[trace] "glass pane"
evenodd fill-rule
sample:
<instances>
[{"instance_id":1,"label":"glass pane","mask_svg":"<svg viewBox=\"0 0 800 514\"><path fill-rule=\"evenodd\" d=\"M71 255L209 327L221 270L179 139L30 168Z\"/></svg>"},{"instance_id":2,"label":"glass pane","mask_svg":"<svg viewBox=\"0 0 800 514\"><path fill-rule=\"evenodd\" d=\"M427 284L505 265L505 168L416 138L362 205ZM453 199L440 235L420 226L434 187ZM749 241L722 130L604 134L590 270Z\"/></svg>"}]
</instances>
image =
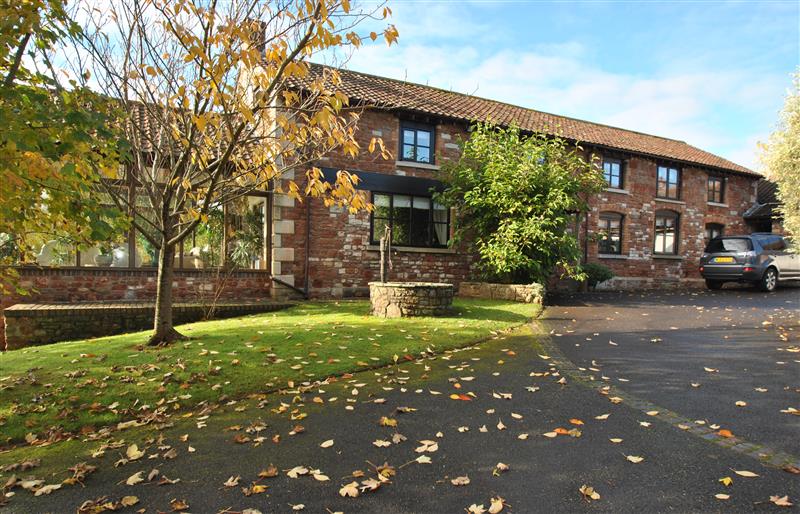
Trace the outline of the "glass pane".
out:
<instances>
[{"instance_id":1,"label":"glass pane","mask_svg":"<svg viewBox=\"0 0 800 514\"><path fill-rule=\"evenodd\" d=\"M185 262L185 266L199 269L220 266L222 262L223 222L224 221L223 210L221 206L215 206L210 210L207 222L199 224L195 230L193 238L188 239L184 242L185 260L189 260L189 263Z\"/></svg>"},{"instance_id":2,"label":"glass pane","mask_svg":"<svg viewBox=\"0 0 800 514\"><path fill-rule=\"evenodd\" d=\"M423 163L430 163L430 149L425 147L417 147L417 161Z\"/></svg>"},{"instance_id":3,"label":"glass pane","mask_svg":"<svg viewBox=\"0 0 800 514\"><path fill-rule=\"evenodd\" d=\"M449 228L447 223L434 223L433 227L434 235L434 245L439 246L446 246L448 242L449 238Z\"/></svg>"},{"instance_id":4,"label":"glass pane","mask_svg":"<svg viewBox=\"0 0 800 514\"><path fill-rule=\"evenodd\" d=\"M670 169L669 172L669 182L675 184L677 184L678 180L678 171L675 169Z\"/></svg>"},{"instance_id":5,"label":"glass pane","mask_svg":"<svg viewBox=\"0 0 800 514\"><path fill-rule=\"evenodd\" d=\"M373 202L377 210L378 207L389 208L390 206L390 196L383 194L374 194L373 198Z\"/></svg>"},{"instance_id":6,"label":"glass pane","mask_svg":"<svg viewBox=\"0 0 800 514\"><path fill-rule=\"evenodd\" d=\"M34 236L30 242L35 259L36 265L53 267L66 266L73 266L77 265L75 248L68 239L47 235L43 235L38 237Z\"/></svg>"},{"instance_id":7,"label":"glass pane","mask_svg":"<svg viewBox=\"0 0 800 514\"><path fill-rule=\"evenodd\" d=\"M423 209L430 210L431 199L423 197L413 197L413 205L414 209Z\"/></svg>"},{"instance_id":8,"label":"glass pane","mask_svg":"<svg viewBox=\"0 0 800 514\"><path fill-rule=\"evenodd\" d=\"M403 159L406 160L414 160L414 146L412 145L405 145L404 143L403 148Z\"/></svg>"},{"instance_id":9,"label":"glass pane","mask_svg":"<svg viewBox=\"0 0 800 514\"><path fill-rule=\"evenodd\" d=\"M431 135L429 131L418 130L417 133L417 146L429 147L431 146L430 141L431 143Z\"/></svg>"},{"instance_id":10,"label":"glass pane","mask_svg":"<svg viewBox=\"0 0 800 514\"><path fill-rule=\"evenodd\" d=\"M230 263L237 267L247 269L266 269L266 261L264 257L266 198L253 196L239 199L228 208L229 224L232 230L228 247Z\"/></svg>"},{"instance_id":11,"label":"glass pane","mask_svg":"<svg viewBox=\"0 0 800 514\"><path fill-rule=\"evenodd\" d=\"M413 145L415 141L414 140L414 132L415 131L407 129L403 131L403 142L407 144Z\"/></svg>"},{"instance_id":12,"label":"glass pane","mask_svg":"<svg viewBox=\"0 0 800 514\"><path fill-rule=\"evenodd\" d=\"M414 197L413 200L413 208L411 222L411 244L417 246L426 246L430 245L430 204L431 200L427 198Z\"/></svg>"},{"instance_id":13,"label":"glass pane","mask_svg":"<svg viewBox=\"0 0 800 514\"><path fill-rule=\"evenodd\" d=\"M657 196L664 197L666 196L667 191L667 187L665 182L659 181L657 185Z\"/></svg>"},{"instance_id":14,"label":"glass pane","mask_svg":"<svg viewBox=\"0 0 800 514\"><path fill-rule=\"evenodd\" d=\"M381 238L385 235L385 230L389 225L389 220L382 218L374 218L373 223L373 230L371 238L372 242L379 242Z\"/></svg>"},{"instance_id":15,"label":"glass pane","mask_svg":"<svg viewBox=\"0 0 800 514\"><path fill-rule=\"evenodd\" d=\"M392 240L393 244L409 244L410 238L411 204L411 197L403 195L395 195L393 199L393 211Z\"/></svg>"},{"instance_id":16,"label":"glass pane","mask_svg":"<svg viewBox=\"0 0 800 514\"><path fill-rule=\"evenodd\" d=\"M670 198L678 198L678 188L677 184L672 183L668 185L668 190L667 197Z\"/></svg>"},{"instance_id":17,"label":"glass pane","mask_svg":"<svg viewBox=\"0 0 800 514\"><path fill-rule=\"evenodd\" d=\"M667 179L668 172L667 168L662 167L658 167L658 180L661 181L666 181Z\"/></svg>"}]
</instances>

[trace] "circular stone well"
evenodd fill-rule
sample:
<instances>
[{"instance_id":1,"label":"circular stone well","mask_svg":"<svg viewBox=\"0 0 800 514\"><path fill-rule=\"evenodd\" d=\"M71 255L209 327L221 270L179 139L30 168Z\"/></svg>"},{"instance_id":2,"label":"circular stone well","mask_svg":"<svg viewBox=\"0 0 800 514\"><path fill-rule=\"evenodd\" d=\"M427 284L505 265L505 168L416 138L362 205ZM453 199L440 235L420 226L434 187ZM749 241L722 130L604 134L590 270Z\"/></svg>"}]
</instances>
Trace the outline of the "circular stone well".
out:
<instances>
[{"instance_id":1,"label":"circular stone well","mask_svg":"<svg viewBox=\"0 0 800 514\"><path fill-rule=\"evenodd\" d=\"M372 315L387 318L425 316L442 316L450 314L455 290L453 284L441 283L407 282L369 282L370 291L371 311Z\"/></svg>"}]
</instances>

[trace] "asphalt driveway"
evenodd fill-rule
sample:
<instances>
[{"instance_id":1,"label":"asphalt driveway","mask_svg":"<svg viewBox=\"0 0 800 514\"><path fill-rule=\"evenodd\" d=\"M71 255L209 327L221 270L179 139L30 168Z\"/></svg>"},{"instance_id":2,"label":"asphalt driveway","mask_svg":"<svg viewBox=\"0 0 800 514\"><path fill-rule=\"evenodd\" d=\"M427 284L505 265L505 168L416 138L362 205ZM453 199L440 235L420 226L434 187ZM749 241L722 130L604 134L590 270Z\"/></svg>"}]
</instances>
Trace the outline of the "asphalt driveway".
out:
<instances>
[{"instance_id":1,"label":"asphalt driveway","mask_svg":"<svg viewBox=\"0 0 800 514\"><path fill-rule=\"evenodd\" d=\"M580 367L602 369L602 375L625 391L691 419L723 427L751 442L767 445L794 454L800 453L800 416L780 412L791 407L800 408L800 288L786 287L770 295L748 288L726 289L718 292L604 293L556 297L547 312L547 323L552 331L553 340L569 359Z\"/></svg>"},{"instance_id":2,"label":"asphalt driveway","mask_svg":"<svg viewBox=\"0 0 800 514\"><path fill-rule=\"evenodd\" d=\"M489 509L491 498L503 498L503 512L778 512L786 509L771 503L770 498L800 501L800 477L751 453L730 449L693 429L679 429L670 417L652 416L652 403L709 425L718 423L752 442L772 445L797 457L797 417L779 411L798 403L799 355L785 350L797 345L797 331L787 330L797 320L798 290L784 290L768 297L753 292L587 295L562 298L546 311L545 330L524 328L513 334L500 334L475 348L428 356L396 366L362 372L304 390L265 395L172 419L156 432L121 431L106 440L78 447L52 446L42 453L42 466L20 474L57 484L70 475L65 468L83 460L98 468L78 485L65 485L48 495L36 496L17 487L4 509L10 512L73 512L87 500L99 505L135 495L138 503L124 512L201 512L426 513L462 513L474 504ZM341 488L353 482L361 489L357 497L342 496ZM129 462L125 457L130 444L137 444L143 456ZM588 499L578 490L584 485L595 487L601 498ZM621 388L604 391L596 382ZM788 341L779 339L785 323ZM382 469L386 482L375 485ZM730 404L747 400L746 408ZM112 445L96 453L101 444Z\"/></svg>"}]
</instances>

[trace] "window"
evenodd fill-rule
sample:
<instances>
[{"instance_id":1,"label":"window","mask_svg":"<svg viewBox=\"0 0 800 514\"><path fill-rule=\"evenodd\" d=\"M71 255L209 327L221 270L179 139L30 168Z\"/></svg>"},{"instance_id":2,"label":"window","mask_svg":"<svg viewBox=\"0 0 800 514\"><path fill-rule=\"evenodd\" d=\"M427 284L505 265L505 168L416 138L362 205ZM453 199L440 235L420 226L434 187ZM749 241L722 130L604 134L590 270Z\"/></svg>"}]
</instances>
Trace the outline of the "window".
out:
<instances>
[{"instance_id":1,"label":"window","mask_svg":"<svg viewBox=\"0 0 800 514\"><path fill-rule=\"evenodd\" d=\"M720 238L709 242L704 251L708 253L737 252L746 252L753 249L752 243L749 239L743 238Z\"/></svg>"},{"instance_id":2,"label":"window","mask_svg":"<svg viewBox=\"0 0 800 514\"><path fill-rule=\"evenodd\" d=\"M373 203L375 208L372 214L372 221L371 242L376 245L384 235L386 227L390 227L392 234L392 244L397 245L423 247L446 247L449 237L449 210L444 206L434 201L430 197L383 193L373 193Z\"/></svg>"},{"instance_id":3,"label":"window","mask_svg":"<svg viewBox=\"0 0 800 514\"><path fill-rule=\"evenodd\" d=\"M603 174L609 188L621 189L623 187L622 166L623 168L622 161L617 159L603 158Z\"/></svg>"},{"instance_id":4,"label":"window","mask_svg":"<svg viewBox=\"0 0 800 514\"><path fill-rule=\"evenodd\" d=\"M709 241L714 238L719 237L723 235L724 225L716 223L708 223L705 228L706 232L706 240Z\"/></svg>"},{"instance_id":5,"label":"window","mask_svg":"<svg viewBox=\"0 0 800 514\"><path fill-rule=\"evenodd\" d=\"M433 151L434 131L432 126L408 122L401 122L401 144L400 153L403 161L411 161L429 164L433 164Z\"/></svg>"},{"instance_id":6,"label":"window","mask_svg":"<svg viewBox=\"0 0 800 514\"><path fill-rule=\"evenodd\" d=\"M724 188L725 182L724 178L717 176L708 176L707 188L708 196L707 198L708 202L720 203L724 203Z\"/></svg>"},{"instance_id":7,"label":"window","mask_svg":"<svg viewBox=\"0 0 800 514\"><path fill-rule=\"evenodd\" d=\"M657 197L678 200L680 196L680 169L663 166L658 166L657 175Z\"/></svg>"},{"instance_id":8,"label":"window","mask_svg":"<svg viewBox=\"0 0 800 514\"><path fill-rule=\"evenodd\" d=\"M654 253L668 255L677 255L678 251L679 217L678 213L671 211L657 211L655 218L655 236Z\"/></svg>"},{"instance_id":9,"label":"window","mask_svg":"<svg viewBox=\"0 0 800 514\"><path fill-rule=\"evenodd\" d=\"M599 220L599 248L598 250L600 254L622 254L622 221L623 217L621 214L610 212L601 212Z\"/></svg>"}]
</instances>

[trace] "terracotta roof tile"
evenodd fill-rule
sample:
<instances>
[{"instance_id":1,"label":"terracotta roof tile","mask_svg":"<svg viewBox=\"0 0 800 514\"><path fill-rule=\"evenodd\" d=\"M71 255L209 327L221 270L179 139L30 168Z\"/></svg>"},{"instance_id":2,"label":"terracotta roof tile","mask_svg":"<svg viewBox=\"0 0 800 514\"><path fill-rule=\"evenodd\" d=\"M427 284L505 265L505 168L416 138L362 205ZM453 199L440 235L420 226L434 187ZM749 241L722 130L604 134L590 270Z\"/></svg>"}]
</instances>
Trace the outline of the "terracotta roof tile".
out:
<instances>
[{"instance_id":1,"label":"terracotta roof tile","mask_svg":"<svg viewBox=\"0 0 800 514\"><path fill-rule=\"evenodd\" d=\"M340 74L342 81L340 89L351 98L388 109L405 110L446 118L467 121L490 121L505 126L515 124L522 130L556 135L583 143L728 171L755 176L761 176L747 168L678 140L666 138L548 113L492 100L445 90L423 85L341 69ZM324 66L312 63L311 76L318 76L324 71Z\"/></svg>"}]
</instances>

